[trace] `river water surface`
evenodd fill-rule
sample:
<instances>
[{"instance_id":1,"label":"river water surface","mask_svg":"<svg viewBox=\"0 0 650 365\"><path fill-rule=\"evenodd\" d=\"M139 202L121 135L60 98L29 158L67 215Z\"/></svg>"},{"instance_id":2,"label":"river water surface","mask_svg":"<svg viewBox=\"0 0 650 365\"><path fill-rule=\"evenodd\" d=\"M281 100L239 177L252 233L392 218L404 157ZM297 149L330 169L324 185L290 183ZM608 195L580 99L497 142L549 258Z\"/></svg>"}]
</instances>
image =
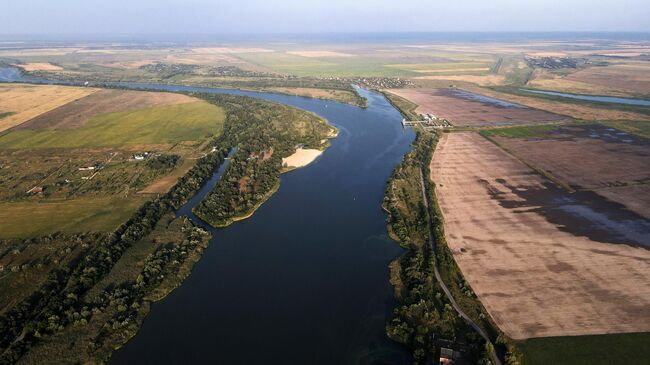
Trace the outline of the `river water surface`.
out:
<instances>
[{"instance_id":1,"label":"river water surface","mask_svg":"<svg viewBox=\"0 0 650 365\"><path fill-rule=\"evenodd\" d=\"M401 127L401 115L380 94L358 89L369 101L366 109L329 101L268 93L180 86L128 83L104 85L140 89L224 93L256 97L289 105L313 112L325 118L340 130L339 136L331 141L331 147L312 164L283 175L280 189L250 218L222 229L209 228L213 236L211 244L186 281L166 298L154 304L139 333L111 358L113 364L213 363L227 364L403 364L411 362L406 349L386 338L385 327L395 305L388 279L388 263L404 252L387 236L384 212L380 208L387 179L410 147L414 133ZM207 226L190 212L212 188L226 168L225 163L196 196L178 211L176 215L188 215L198 224ZM0 68L0 82L61 83L47 80L25 79L19 73Z\"/></svg>"},{"instance_id":2,"label":"river water surface","mask_svg":"<svg viewBox=\"0 0 650 365\"><path fill-rule=\"evenodd\" d=\"M385 216L380 208L386 181L392 170L410 148L413 133L401 129L401 116L382 96L361 90L369 100L369 107L365 109L319 100L268 94L252 94L318 113L340 129L339 136L319 159L307 167L283 175L280 190L250 218L223 229L212 230L213 240L189 278L168 297L154 305L139 334L112 357L113 364L140 363L204 362L230 364L268 363L273 364L396 364L408 362L408 356L401 347L391 342L385 335L385 324L394 305L388 278L387 264L402 252L386 235ZM185 213L201 199L195 199L183 208Z\"/></svg>"},{"instance_id":3,"label":"river water surface","mask_svg":"<svg viewBox=\"0 0 650 365\"><path fill-rule=\"evenodd\" d=\"M207 363L236 364L406 364L410 359L404 348L389 340L385 334L385 326L394 306L387 265L403 251L386 234L385 215L380 208L387 178L409 148L415 134L400 127L401 115L380 95L359 88L360 93L369 100L367 109L328 101L267 93L179 86L121 83L108 86L176 91L201 91L252 96L286 104L319 114L340 130L339 136L331 141L331 147L311 165L283 175L280 189L251 218L222 229L210 229L213 235L211 243L187 280L163 300L154 304L139 333L112 357L111 364ZM219 179L225 168L225 163L200 192L176 213L189 216L199 224L204 225L190 211ZM0 81L54 82L22 79L20 73L0 69Z\"/></svg>"}]
</instances>

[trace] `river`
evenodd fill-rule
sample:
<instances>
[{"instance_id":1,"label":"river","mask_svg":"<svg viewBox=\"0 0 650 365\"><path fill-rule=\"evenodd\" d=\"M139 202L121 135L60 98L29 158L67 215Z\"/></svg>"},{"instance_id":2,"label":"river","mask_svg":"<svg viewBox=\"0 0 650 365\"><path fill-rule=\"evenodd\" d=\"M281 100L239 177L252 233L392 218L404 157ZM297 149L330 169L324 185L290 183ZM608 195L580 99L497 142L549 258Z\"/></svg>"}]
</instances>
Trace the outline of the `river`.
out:
<instances>
[{"instance_id":1,"label":"river","mask_svg":"<svg viewBox=\"0 0 650 365\"><path fill-rule=\"evenodd\" d=\"M331 141L331 147L311 165L282 175L280 189L250 218L222 229L210 229L213 237L210 245L185 282L162 301L154 303L139 333L111 358L112 364L211 363L234 364L400 364L411 362L406 349L386 338L385 327L395 305L388 279L388 263L404 252L387 236L385 218L381 205L387 178L409 149L415 134L401 127L401 115L379 94L359 88L360 93L369 100L367 109L329 101L277 94L220 89L126 83L112 86L178 91L218 92L257 97L290 105L321 115L340 130L339 136ZM209 189L210 181L179 213L187 215ZM213 185L218 179L223 168L210 180Z\"/></svg>"}]
</instances>

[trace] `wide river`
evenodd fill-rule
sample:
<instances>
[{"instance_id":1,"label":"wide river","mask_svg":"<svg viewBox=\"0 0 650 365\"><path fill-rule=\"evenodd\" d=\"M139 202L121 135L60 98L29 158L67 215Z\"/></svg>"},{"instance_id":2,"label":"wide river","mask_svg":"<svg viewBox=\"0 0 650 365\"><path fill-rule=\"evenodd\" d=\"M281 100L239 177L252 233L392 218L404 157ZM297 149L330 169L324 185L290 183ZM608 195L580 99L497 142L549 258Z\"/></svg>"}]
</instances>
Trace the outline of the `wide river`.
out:
<instances>
[{"instance_id":1,"label":"wide river","mask_svg":"<svg viewBox=\"0 0 650 365\"><path fill-rule=\"evenodd\" d=\"M360 93L368 99L368 109L322 100L266 93L160 85L120 84L125 87L167 90L216 92L252 96L287 104L321 115L340 130L339 136L331 141L332 146L311 165L283 175L280 189L252 217L223 229L211 229L213 241L186 281L163 300L154 304L139 333L112 357L112 364L156 363L285 364L407 364L410 359L405 349L388 339L385 333L385 325L395 305L388 279L388 263L403 253L397 244L387 236L384 212L380 208L387 179L409 149L415 134L401 127L401 116L381 95L361 89ZM218 172L209 184L178 213L187 214L220 176ZM10 81L19 81L13 73Z\"/></svg>"}]
</instances>

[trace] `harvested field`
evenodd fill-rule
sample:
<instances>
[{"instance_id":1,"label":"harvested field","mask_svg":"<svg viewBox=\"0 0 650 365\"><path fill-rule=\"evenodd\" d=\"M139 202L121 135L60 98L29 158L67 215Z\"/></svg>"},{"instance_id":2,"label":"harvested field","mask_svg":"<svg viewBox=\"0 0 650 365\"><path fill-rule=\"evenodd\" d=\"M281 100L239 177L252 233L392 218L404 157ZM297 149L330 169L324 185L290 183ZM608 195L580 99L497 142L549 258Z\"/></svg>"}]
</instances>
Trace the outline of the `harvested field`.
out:
<instances>
[{"instance_id":1,"label":"harvested field","mask_svg":"<svg viewBox=\"0 0 650 365\"><path fill-rule=\"evenodd\" d=\"M223 109L211 103L184 95L169 93L115 90L101 90L38 116L19 128L2 132L0 146L0 238L37 236L59 231L75 233L86 231L111 231L126 220L150 197L135 192L164 193L190 168L203 153L206 141L221 131L225 118ZM134 160L133 155L149 152L144 161ZM175 162L167 164L156 163L160 158ZM24 87L38 91L42 87ZM70 88L85 91L92 90L84 88Z\"/></svg>"},{"instance_id":2,"label":"harvested field","mask_svg":"<svg viewBox=\"0 0 650 365\"><path fill-rule=\"evenodd\" d=\"M611 85L598 85L585 82L577 81L548 73L536 71L535 78L526 84L526 88L533 88L542 90L563 92L590 95L602 95L628 97L633 96L633 94L623 89L611 87Z\"/></svg>"},{"instance_id":3,"label":"harvested field","mask_svg":"<svg viewBox=\"0 0 650 365\"><path fill-rule=\"evenodd\" d=\"M90 121L78 128L58 129L29 129L13 130L0 137L0 148L13 149L40 148L79 148L110 147L130 145L141 145L166 144L203 139L221 132L223 121L225 117L222 109L205 101L201 101L181 104L157 106L143 109L105 113L92 117Z\"/></svg>"},{"instance_id":4,"label":"harvested field","mask_svg":"<svg viewBox=\"0 0 650 365\"><path fill-rule=\"evenodd\" d=\"M19 125L44 113L91 94L95 93L99 89L73 87L49 85L40 85L0 84L0 111L5 112L11 112L15 114L0 119L0 132Z\"/></svg>"},{"instance_id":5,"label":"harvested field","mask_svg":"<svg viewBox=\"0 0 650 365\"><path fill-rule=\"evenodd\" d=\"M465 68L451 69L453 70L447 69L416 69L412 70L415 72L422 73L449 73L451 72L455 74L463 73L467 72L470 73L474 72L479 73L489 72L487 71L491 70L487 67L484 67L480 68Z\"/></svg>"},{"instance_id":6,"label":"harvested field","mask_svg":"<svg viewBox=\"0 0 650 365\"><path fill-rule=\"evenodd\" d=\"M463 274L498 326L511 338L522 339L538 337L650 331L650 230L650 222L618 204L609 201L592 192L568 193L552 184L494 144L475 133L449 133L443 135L434 154L431 169L437 197L444 217L445 237Z\"/></svg>"},{"instance_id":7,"label":"harvested field","mask_svg":"<svg viewBox=\"0 0 650 365\"><path fill-rule=\"evenodd\" d=\"M570 74L566 79L599 86L604 87L626 90L635 93L650 95L650 64L646 63L634 63L620 64L604 67L593 67Z\"/></svg>"},{"instance_id":8,"label":"harvested field","mask_svg":"<svg viewBox=\"0 0 650 365\"><path fill-rule=\"evenodd\" d=\"M493 74L487 75L435 75L419 76L414 79L421 80L454 81L474 83L480 86L494 86L501 85L505 84L506 80L505 76Z\"/></svg>"},{"instance_id":9,"label":"harvested field","mask_svg":"<svg viewBox=\"0 0 650 365\"><path fill-rule=\"evenodd\" d=\"M192 51L196 53L203 54L219 54L226 53L224 54L233 53L258 53L275 52L274 50L262 48L248 47L250 48L242 47L204 47L200 48L193 48Z\"/></svg>"},{"instance_id":10,"label":"harvested field","mask_svg":"<svg viewBox=\"0 0 650 365\"><path fill-rule=\"evenodd\" d=\"M476 91L488 96L513 102L533 108L571 117L576 119L591 120L609 120L644 121L648 121L648 116L640 113L631 112L609 108L593 106L553 100L547 100L542 98L517 95L481 88L476 88Z\"/></svg>"},{"instance_id":11,"label":"harvested field","mask_svg":"<svg viewBox=\"0 0 650 365\"><path fill-rule=\"evenodd\" d=\"M400 89L389 91L418 105L416 112L421 114L430 113L449 120L454 126L473 126L515 124L538 122L557 121L565 118L564 116L533 109L527 107L490 98L456 89Z\"/></svg>"},{"instance_id":12,"label":"harvested field","mask_svg":"<svg viewBox=\"0 0 650 365\"><path fill-rule=\"evenodd\" d=\"M0 57L29 57L52 56L60 56L65 55L69 53L76 52L81 50L80 48L66 47L60 48L45 48L23 49L12 49L0 50Z\"/></svg>"},{"instance_id":13,"label":"harvested field","mask_svg":"<svg viewBox=\"0 0 650 365\"><path fill-rule=\"evenodd\" d=\"M59 66L49 63L26 63L28 64L23 64L15 65L29 72L30 71L55 71L62 70L63 68Z\"/></svg>"},{"instance_id":14,"label":"harvested field","mask_svg":"<svg viewBox=\"0 0 650 365\"><path fill-rule=\"evenodd\" d=\"M617 194L616 190L631 185L650 184L650 171L647 166L650 159L650 141L616 129L596 124L588 125L564 126L555 128L538 136L527 138L512 138L499 136L497 131L494 140L525 162L548 173L573 189L598 189L611 199L627 206L631 203L637 206L636 212L650 219L650 204L637 204L635 193L645 192L647 188L626 189Z\"/></svg>"},{"instance_id":15,"label":"harvested field","mask_svg":"<svg viewBox=\"0 0 650 365\"><path fill-rule=\"evenodd\" d=\"M612 201L618 202L624 205L628 209L650 220L650 183L639 185L635 185L598 189L596 193Z\"/></svg>"},{"instance_id":16,"label":"harvested field","mask_svg":"<svg viewBox=\"0 0 650 365\"><path fill-rule=\"evenodd\" d=\"M353 57L354 55L346 53L331 51L327 51L321 50L323 51L312 50L314 51L292 51L287 53L299 56L311 58L328 57Z\"/></svg>"},{"instance_id":17,"label":"harvested field","mask_svg":"<svg viewBox=\"0 0 650 365\"><path fill-rule=\"evenodd\" d=\"M50 111L42 114L31 120L16 127L15 129L50 129L77 128L83 126L94 117L104 113L132 111L156 106L171 105L195 102L195 99L185 95L172 93L148 92L116 90L102 90L93 94L72 102Z\"/></svg>"}]
</instances>

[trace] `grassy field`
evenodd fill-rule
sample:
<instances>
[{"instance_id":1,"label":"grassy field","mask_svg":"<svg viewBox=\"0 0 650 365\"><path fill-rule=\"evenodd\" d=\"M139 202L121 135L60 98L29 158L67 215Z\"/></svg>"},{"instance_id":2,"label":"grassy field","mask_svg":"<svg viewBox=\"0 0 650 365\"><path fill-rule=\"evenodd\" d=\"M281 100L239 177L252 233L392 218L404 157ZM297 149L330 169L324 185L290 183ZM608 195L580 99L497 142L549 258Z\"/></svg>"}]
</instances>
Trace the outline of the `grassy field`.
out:
<instances>
[{"instance_id":1,"label":"grassy field","mask_svg":"<svg viewBox=\"0 0 650 365\"><path fill-rule=\"evenodd\" d=\"M0 84L0 123L0 132L21 124L43 113L95 92L98 89L48 85L39 86L16 84Z\"/></svg>"},{"instance_id":2,"label":"grassy field","mask_svg":"<svg viewBox=\"0 0 650 365\"><path fill-rule=\"evenodd\" d=\"M531 125L510 127L489 129L484 130L479 133L485 136L497 136L511 138L529 138L544 137L547 133L557 129L559 125L571 125L579 122L569 122L565 123L544 125ZM645 138L650 139L650 121L607 121L599 123L609 127L637 135Z\"/></svg>"},{"instance_id":3,"label":"grassy field","mask_svg":"<svg viewBox=\"0 0 650 365\"><path fill-rule=\"evenodd\" d=\"M104 197L88 197L65 200L39 201L0 202L0 238L24 238L48 234L59 231L69 233L75 233L91 231L105 232L113 230L127 219L148 198L144 196L132 196L127 199L112 196Z\"/></svg>"},{"instance_id":4,"label":"grassy field","mask_svg":"<svg viewBox=\"0 0 650 365\"><path fill-rule=\"evenodd\" d=\"M275 52L271 53L247 53L237 54L236 56L246 61L263 67L275 72L305 77L355 77L359 76L372 77L405 77L418 75L418 73L407 69L389 66L389 61L380 58L358 57L322 58L304 57L286 53Z\"/></svg>"},{"instance_id":5,"label":"grassy field","mask_svg":"<svg viewBox=\"0 0 650 365\"><path fill-rule=\"evenodd\" d=\"M50 234L58 231L72 233L91 231L104 232L111 231L121 224L144 202L157 194L166 192L180 176L189 170L203 153L208 139L221 133L225 117L223 109L213 104L184 95L166 93L113 90L101 90L79 100L72 101L51 111L38 109L43 113L17 128L0 134L0 238L24 238ZM47 100L56 99L54 95L75 95L92 89L25 85L1 85L0 95L23 95L12 100L14 106L34 109L33 104L37 102L26 96L41 96ZM151 155L144 161L135 161L132 156L147 151ZM156 164L156 161L174 161L170 164Z\"/></svg>"},{"instance_id":6,"label":"grassy field","mask_svg":"<svg viewBox=\"0 0 650 365\"><path fill-rule=\"evenodd\" d=\"M541 365L554 364L577 365L639 364L650 358L650 333L631 333L629 334L616 334L570 337L553 337L532 339L518 343L517 347L523 355L523 365Z\"/></svg>"},{"instance_id":7,"label":"grassy field","mask_svg":"<svg viewBox=\"0 0 650 365\"><path fill-rule=\"evenodd\" d=\"M224 115L221 108L205 102L190 103L143 109L137 111L108 113L94 117L85 125L79 128L64 130L21 130L13 131L0 137L0 148L10 149L31 148L69 148L92 147L119 146L138 144L162 144L201 139L221 132Z\"/></svg>"},{"instance_id":8,"label":"grassy field","mask_svg":"<svg viewBox=\"0 0 650 365\"><path fill-rule=\"evenodd\" d=\"M532 125L528 126L522 126L503 128L484 130L479 133L485 136L498 136L510 138L527 138L544 137L547 133L556 129L558 127L555 125Z\"/></svg>"},{"instance_id":9,"label":"grassy field","mask_svg":"<svg viewBox=\"0 0 650 365\"><path fill-rule=\"evenodd\" d=\"M418 116L416 112L418 105L412 102L393 93L387 92L383 92L384 95L392 105L396 107L401 113L405 118L412 120L417 120Z\"/></svg>"},{"instance_id":10,"label":"grassy field","mask_svg":"<svg viewBox=\"0 0 650 365\"><path fill-rule=\"evenodd\" d=\"M544 70L536 70L535 75L529 86L541 89L573 93L597 95L607 95L627 97L643 97L648 98L650 94L650 77L648 73L650 66L647 62L630 60L623 58L614 60L608 59L605 66L580 68L576 69L566 69L550 71Z\"/></svg>"},{"instance_id":11,"label":"grassy field","mask_svg":"<svg viewBox=\"0 0 650 365\"><path fill-rule=\"evenodd\" d=\"M603 124L620 130L638 135L648 139L650 139L650 121L613 121L609 122L604 122Z\"/></svg>"}]
</instances>

